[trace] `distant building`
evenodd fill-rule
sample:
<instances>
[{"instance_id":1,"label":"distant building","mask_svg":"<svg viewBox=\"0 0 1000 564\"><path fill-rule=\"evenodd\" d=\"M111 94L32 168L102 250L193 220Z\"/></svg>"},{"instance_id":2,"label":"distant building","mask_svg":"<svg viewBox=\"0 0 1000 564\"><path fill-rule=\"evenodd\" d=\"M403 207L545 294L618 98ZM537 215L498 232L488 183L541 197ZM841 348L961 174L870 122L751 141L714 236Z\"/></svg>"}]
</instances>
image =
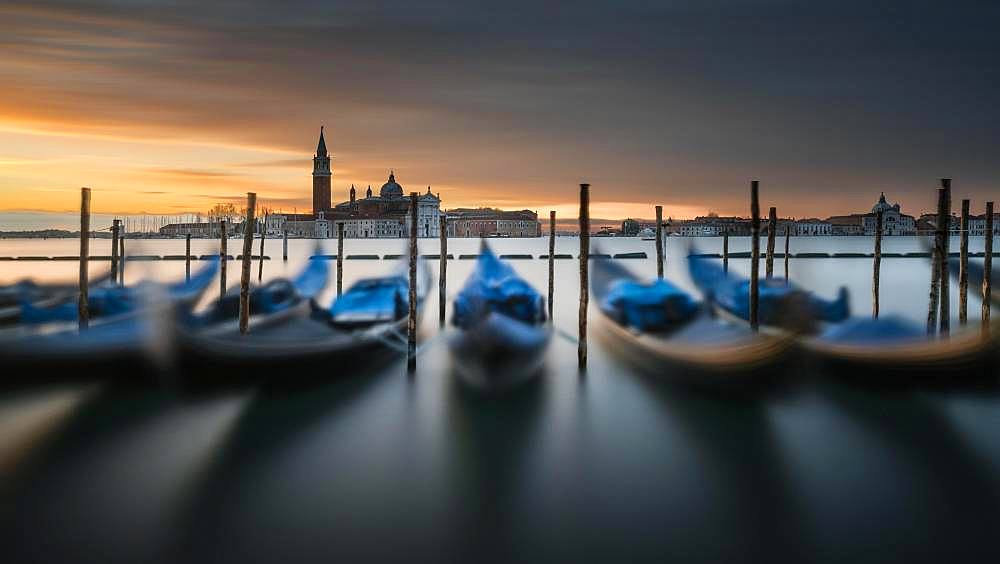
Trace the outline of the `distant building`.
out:
<instances>
[{"instance_id":1,"label":"distant building","mask_svg":"<svg viewBox=\"0 0 1000 564\"><path fill-rule=\"evenodd\" d=\"M916 235L916 223L914 217L900 213L900 204L888 205L883 191L878 201L873 207L870 213L863 216L862 223L865 235L873 236L876 230L877 220L877 213L881 211L883 215L883 235Z\"/></svg>"},{"instance_id":2,"label":"distant building","mask_svg":"<svg viewBox=\"0 0 1000 564\"><path fill-rule=\"evenodd\" d=\"M797 236L828 236L832 235L832 224L827 221L821 220L817 218L809 218L794 221L794 228L793 233Z\"/></svg>"},{"instance_id":3,"label":"distant building","mask_svg":"<svg viewBox=\"0 0 1000 564\"><path fill-rule=\"evenodd\" d=\"M217 238L221 236L220 226L221 222L214 222L182 223L164 225L158 230L159 234L168 237L185 237L189 234L195 238ZM226 223L226 233L230 235L237 233L237 224L227 220Z\"/></svg>"},{"instance_id":4,"label":"distant building","mask_svg":"<svg viewBox=\"0 0 1000 564\"><path fill-rule=\"evenodd\" d=\"M537 218L537 214L528 210L508 211L490 208L460 208L447 211L449 237L541 237L541 224Z\"/></svg>"},{"instance_id":5,"label":"distant building","mask_svg":"<svg viewBox=\"0 0 1000 564\"><path fill-rule=\"evenodd\" d=\"M622 223L620 232L622 236L627 236L632 237L638 235L642 228L641 223L634 219L628 218L623 221Z\"/></svg>"},{"instance_id":6,"label":"distant building","mask_svg":"<svg viewBox=\"0 0 1000 564\"><path fill-rule=\"evenodd\" d=\"M824 220L831 225L831 234L835 236L855 236L864 234L864 229L863 220L864 214L849 214L851 215L832 216Z\"/></svg>"},{"instance_id":7,"label":"distant building","mask_svg":"<svg viewBox=\"0 0 1000 564\"><path fill-rule=\"evenodd\" d=\"M969 223L969 236L985 236L986 232L986 214L983 214L975 216L970 216ZM995 235L1000 229L1000 213L995 213L993 220L993 230Z\"/></svg>"}]
</instances>

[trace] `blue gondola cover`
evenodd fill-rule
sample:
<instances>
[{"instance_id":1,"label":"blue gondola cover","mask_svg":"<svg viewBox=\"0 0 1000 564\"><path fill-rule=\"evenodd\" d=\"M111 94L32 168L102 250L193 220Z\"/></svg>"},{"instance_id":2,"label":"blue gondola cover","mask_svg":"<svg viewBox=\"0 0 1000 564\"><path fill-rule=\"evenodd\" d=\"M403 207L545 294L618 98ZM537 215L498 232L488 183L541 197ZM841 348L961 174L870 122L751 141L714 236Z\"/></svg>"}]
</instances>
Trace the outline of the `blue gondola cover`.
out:
<instances>
[{"instance_id":1,"label":"blue gondola cover","mask_svg":"<svg viewBox=\"0 0 1000 564\"><path fill-rule=\"evenodd\" d=\"M488 247L484 247L477 261L476 268L455 300L452 322L455 326L466 329L473 327L490 313L495 312L532 325L543 323L546 319L544 298L525 281L519 277L509 265L499 260Z\"/></svg>"},{"instance_id":2,"label":"blue gondola cover","mask_svg":"<svg viewBox=\"0 0 1000 564\"><path fill-rule=\"evenodd\" d=\"M698 311L699 305L686 293L663 279L644 284L630 279L620 279L611 283L607 293L599 304L603 312L620 324L641 331L663 331L674 327L692 318Z\"/></svg>"}]
</instances>

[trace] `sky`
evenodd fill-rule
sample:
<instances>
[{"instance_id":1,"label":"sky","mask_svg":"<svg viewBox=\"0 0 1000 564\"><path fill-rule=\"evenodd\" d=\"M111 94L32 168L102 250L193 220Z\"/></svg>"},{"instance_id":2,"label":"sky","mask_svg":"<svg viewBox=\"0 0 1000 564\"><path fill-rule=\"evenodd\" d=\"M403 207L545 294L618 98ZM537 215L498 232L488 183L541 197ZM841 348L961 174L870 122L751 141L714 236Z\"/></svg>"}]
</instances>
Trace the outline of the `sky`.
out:
<instances>
[{"instance_id":1,"label":"sky","mask_svg":"<svg viewBox=\"0 0 1000 564\"><path fill-rule=\"evenodd\" d=\"M629 1L527 2L358 1L204 2L1 0L0 16L0 230L36 217L47 226L78 209L80 186L92 187L94 212L178 214L208 210L216 202L241 201L250 190L268 207L304 211L311 207L311 159L322 124L332 160L334 201L346 199L350 185L378 190L392 168L404 189L440 192L447 208L486 205L575 216L579 182L591 183L593 217L652 217L652 205L661 204L670 217L748 213L748 181L760 179L762 207L777 206L781 216L823 216L869 210L882 190L911 214L934 208L939 177L952 177L955 198L972 198L974 212L1000 192L1000 2L976 2Z\"/></svg>"}]
</instances>

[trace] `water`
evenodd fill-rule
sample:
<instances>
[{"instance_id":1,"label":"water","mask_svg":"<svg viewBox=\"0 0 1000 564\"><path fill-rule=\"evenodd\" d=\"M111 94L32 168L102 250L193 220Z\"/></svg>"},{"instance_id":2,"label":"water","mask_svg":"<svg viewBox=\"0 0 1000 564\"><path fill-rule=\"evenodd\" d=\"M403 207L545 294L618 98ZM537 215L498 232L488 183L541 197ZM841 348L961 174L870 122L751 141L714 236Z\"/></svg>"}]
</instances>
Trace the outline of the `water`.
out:
<instances>
[{"instance_id":1,"label":"water","mask_svg":"<svg viewBox=\"0 0 1000 564\"><path fill-rule=\"evenodd\" d=\"M329 380L304 389L246 388L193 395L168 387L124 387L96 384L10 391L0 398L0 529L12 561L48 560L153 561L445 560L774 561L996 560L999 550L992 541L1000 518L1000 407L992 392L909 390L887 393L843 385L796 364L790 368L790 388L740 396L705 394L669 385L666 378L635 373L592 340L588 372L577 373L575 343L554 338L545 372L536 383L501 397L481 397L458 385L437 326L436 290L426 304L417 374L409 378L398 360L371 372L355 373L349 365L328 367ZM869 314L871 259L791 259L791 280L832 298L841 283L850 289L856 315ZM922 321L926 314L928 260L883 259L882 311ZM577 261L558 260L554 323L575 335L578 292ZM76 262L4 262L0 268L0 283L28 275L74 280ZM265 278L296 272L312 252L312 241L291 240L289 263L281 262L280 241L267 242ZM791 252L871 252L867 238L796 238ZM76 255L76 241L2 241L0 255ZM183 262L129 262L125 279L183 277ZM183 254L184 241L126 241L129 254ZM490 241L498 253L547 254L547 239ZM403 241L347 241L345 254L403 253ZM387 261L345 261L344 283L393 268ZM645 251L655 257L654 243L631 239L596 239L601 252ZM541 291L547 286L547 262L536 259L512 262ZM687 286L679 239L669 239L667 274ZM449 295L454 295L474 261L449 261ZM886 238L884 252L923 251L915 238ZM478 240L450 240L449 253L476 253ZM556 252L577 255L578 239L559 237ZM653 259L624 261L642 274L655 275ZM217 241L193 240L192 253L215 254ZM700 251L718 252L722 239L696 239ZM437 253L437 240L421 240L420 253ZM750 250L747 239L732 239L730 251ZM91 254L108 254L109 241L95 241ZM731 269L747 273L748 260L733 259ZM324 241L324 253L336 253L336 241ZM230 284L238 283L238 268L230 263ZM241 242L230 240L229 253L239 255Z\"/></svg>"}]
</instances>

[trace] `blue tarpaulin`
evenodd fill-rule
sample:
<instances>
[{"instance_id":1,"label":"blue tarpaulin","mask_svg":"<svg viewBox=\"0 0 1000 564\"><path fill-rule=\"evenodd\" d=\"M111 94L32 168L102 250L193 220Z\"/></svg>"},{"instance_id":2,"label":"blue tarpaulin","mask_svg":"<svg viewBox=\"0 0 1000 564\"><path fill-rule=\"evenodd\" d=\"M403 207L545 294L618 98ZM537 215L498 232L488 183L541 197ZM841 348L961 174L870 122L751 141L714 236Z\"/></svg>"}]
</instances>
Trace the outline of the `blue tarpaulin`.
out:
<instances>
[{"instance_id":1,"label":"blue tarpaulin","mask_svg":"<svg viewBox=\"0 0 1000 564\"><path fill-rule=\"evenodd\" d=\"M601 301L600 306L603 312L620 324L642 331L661 331L669 329L689 320L698 312L699 305L686 293L663 279L644 284L630 279L621 279L611 283L607 293Z\"/></svg>"},{"instance_id":2,"label":"blue tarpaulin","mask_svg":"<svg viewBox=\"0 0 1000 564\"><path fill-rule=\"evenodd\" d=\"M518 276L511 267L497 258L485 244L477 262L476 268L455 300L452 323L456 326L467 329L472 327L493 311L528 324L540 324L546 320L544 298L525 281Z\"/></svg>"}]
</instances>

